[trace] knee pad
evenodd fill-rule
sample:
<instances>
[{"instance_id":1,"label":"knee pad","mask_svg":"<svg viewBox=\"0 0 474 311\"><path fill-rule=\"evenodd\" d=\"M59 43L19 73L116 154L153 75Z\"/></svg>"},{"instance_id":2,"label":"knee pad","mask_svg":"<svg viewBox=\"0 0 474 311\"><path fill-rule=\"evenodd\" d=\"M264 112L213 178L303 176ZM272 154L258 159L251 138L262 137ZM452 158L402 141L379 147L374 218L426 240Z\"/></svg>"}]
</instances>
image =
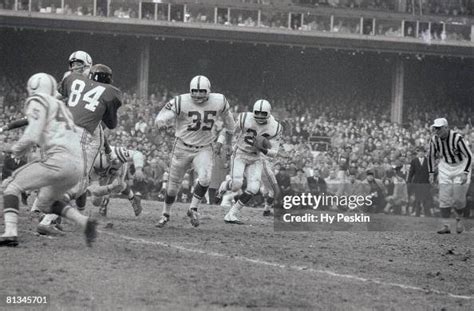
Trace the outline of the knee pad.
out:
<instances>
[{"instance_id":1,"label":"knee pad","mask_svg":"<svg viewBox=\"0 0 474 311\"><path fill-rule=\"evenodd\" d=\"M242 188L243 184L243 178L233 178L231 184L231 190L232 192L236 192L240 190Z\"/></svg>"},{"instance_id":2,"label":"knee pad","mask_svg":"<svg viewBox=\"0 0 474 311\"><path fill-rule=\"evenodd\" d=\"M201 175L198 175L198 182L201 186L205 187L209 187L210 183L210 174L206 172Z\"/></svg>"},{"instance_id":3,"label":"knee pad","mask_svg":"<svg viewBox=\"0 0 474 311\"><path fill-rule=\"evenodd\" d=\"M255 194L259 192L260 188L260 184L258 180L254 181L251 181L247 183L247 187L246 190L247 191L250 193Z\"/></svg>"}]
</instances>

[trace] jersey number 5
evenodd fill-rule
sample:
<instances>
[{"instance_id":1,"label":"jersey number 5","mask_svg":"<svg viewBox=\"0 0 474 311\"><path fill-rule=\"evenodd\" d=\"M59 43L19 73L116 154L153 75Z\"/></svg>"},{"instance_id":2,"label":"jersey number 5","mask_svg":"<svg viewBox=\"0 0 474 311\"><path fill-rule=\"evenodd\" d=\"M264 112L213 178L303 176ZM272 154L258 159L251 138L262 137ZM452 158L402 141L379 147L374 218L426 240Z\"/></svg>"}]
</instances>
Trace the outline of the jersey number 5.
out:
<instances>
[{"instance_id":1,"label":"jersey number 5","mask_svg":"<svg viewBox=\"0 0 474 311\"><path fill-rule=\"evenodd\" d=\"M82 94L86 85L84 81L78 79L74 80L71 86L71 92L69 96L68 103L68 107L75 107L79 103L81 99L88 104L83 107L88 110L94 112L99 104L100 95L101 96L105 90L105 87L101 86L98 86L90 90L84 94Z\"/></svg>"},{"instance_id":2,"label":"jersey number 5","mask_svg":"<svg viewBox=\"0 0 474 311\"><path fill-rule=\"evenodd\" d=\"M211 130L213 126L215 121L213 118L217 115L217 111L204 111L204 118L202 118L201 112L197 111L188 111L188 116L193 118L193 124L188 126L187 130L192 131L198 131L201 127L202 123L204 123L204 126L202 126L202 131L209 131Z\"/></svg>"}]
</instances>

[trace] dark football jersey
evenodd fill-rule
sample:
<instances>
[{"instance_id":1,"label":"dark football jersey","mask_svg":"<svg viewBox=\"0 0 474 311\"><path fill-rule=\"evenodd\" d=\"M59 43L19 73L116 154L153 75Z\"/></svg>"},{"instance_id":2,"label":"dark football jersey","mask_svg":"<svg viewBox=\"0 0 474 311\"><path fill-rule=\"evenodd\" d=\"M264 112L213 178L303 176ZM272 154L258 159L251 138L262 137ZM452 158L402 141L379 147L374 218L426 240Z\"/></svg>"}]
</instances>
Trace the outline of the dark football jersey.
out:
<instances>
[{"instance_id":1,"label":"dark football jersey","mask_svg":"<svg viewBox=\"0 0 474 311\"><path fill-rule=\"evenodd\" d=\"M117 111L121 105L122 101L122 94L118 89L111 85L93 81L78 73L72 73L64 77L59 88L59 92L67 99L66 102L73 116L74 121L76 125L84 128L91 133L93 133L102 120L108 128L112 129L116 127L118 122L117 117Z\"/></svg>"}]
</instances>

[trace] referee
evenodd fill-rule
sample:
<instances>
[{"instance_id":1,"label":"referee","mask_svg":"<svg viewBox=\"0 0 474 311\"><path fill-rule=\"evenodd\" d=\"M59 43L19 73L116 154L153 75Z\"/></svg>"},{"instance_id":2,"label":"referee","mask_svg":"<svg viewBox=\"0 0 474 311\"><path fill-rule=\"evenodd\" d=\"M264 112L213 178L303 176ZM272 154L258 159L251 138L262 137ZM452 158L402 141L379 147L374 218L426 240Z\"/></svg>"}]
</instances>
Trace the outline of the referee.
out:
<instances>
[{"instance_id":1,"label":"referee","mask_svg":"<svg viewBox=\"0 0 474 311\"><path fill-rule=\"evenodd\" d=\"M436 159L439 159L438 170L439 196L439 202L443 226L438 232L440 234L447 234L451 233L449 221L451 210L453 207L456 214L456 232L461 233L464 229L461 219L466 203L466 197L470 182L471 174L472 153L467 143L459 133L449 129L448 122L445 118L439 118L434 120L432 127L434 134L430 141L428 157L429 180L433 185L434 181L434 169Z\"/></svg>"}]
</instances>

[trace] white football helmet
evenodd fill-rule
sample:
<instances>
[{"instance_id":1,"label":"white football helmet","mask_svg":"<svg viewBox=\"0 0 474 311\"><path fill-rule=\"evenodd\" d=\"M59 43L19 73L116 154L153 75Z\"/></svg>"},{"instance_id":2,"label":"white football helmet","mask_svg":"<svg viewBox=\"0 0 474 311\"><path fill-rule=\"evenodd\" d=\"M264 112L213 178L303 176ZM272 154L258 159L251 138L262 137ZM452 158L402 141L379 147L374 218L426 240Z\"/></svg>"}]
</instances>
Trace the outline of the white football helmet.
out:
<instances>
[{"instance_id":1,"label":"white football helmet","mask_svg":"<svg viewBox=\"0 0 474 311\"><path fill-rule=\"evenodd\" d=\"M30 77L27 83L27 91L30 97L31 96L38 93L46 94L55 97L57 92L57 83L54 77L48 74L44 73L37 73Z\"/></svg>"},{"instance_id":2,"label":"white football helmet","mask_svg":"<svg viewBox=\"0 0 474 311\"><path fill-rule=\"evenodd\" d=\"M271 115L271 106L269 102L264 99L260 99L255 102L255 103L253 107L253 112L255 121L260 124L266 124Z\"/></svg>"},{"instance_id":3,"label":"white football helmet","mask_svg":"<svg viewBox=\"0 0 474 311\"><path fill-rule=\"evenodd\" d=\"M190 83L190 92L191 96L196 103L200 104L205 102L208 100L210 92L211 92L211 85L209 80L206 76L198 75L193 78Z\"/></svg>"},{"instance_id":4,"label":"white football helmet","mask_svg":"<svg viewBox=\"0 0 474 311\"><path fill-rule=\"evenodd\" d=\"M85 74L87 77L92 64L92 60L91 56L87 53L83 51L76 51L71 54L69 58L69 70L76 72Z\"/></svg>"}]
</instances>

